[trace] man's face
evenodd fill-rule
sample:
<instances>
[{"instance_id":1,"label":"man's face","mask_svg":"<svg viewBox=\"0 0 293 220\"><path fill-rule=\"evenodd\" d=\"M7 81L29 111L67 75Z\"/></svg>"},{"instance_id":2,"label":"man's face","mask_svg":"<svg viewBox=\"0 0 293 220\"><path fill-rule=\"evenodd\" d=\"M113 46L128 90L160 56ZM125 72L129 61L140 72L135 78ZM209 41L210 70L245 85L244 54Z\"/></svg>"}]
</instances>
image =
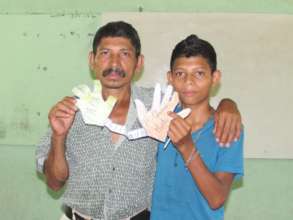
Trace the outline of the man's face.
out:
<instances>
[{"instance_id":1,"label":"man's face","mask_svg":"<svg viewBox=\"0 0 293 220\"><path fill-rule=\"evenodd\" d=\"M97 48L96 55L92 53L90 55L90 62L92 70L96 73L96 78L100 80L102 85L107 88L114 89L118 89L126 86L130 86L131 81L136 71L140 71L142 63L142 57L140 56L136 59L135 53L135 49L131 43L129 39L121 37L106 37L101 39L101 41Z\"/></svg>"},{"instance_id":2,"label":"man's face","mask_svg":"<svg viewBox=\"0 0 293 220\"><path fill-rule=\"evenodd\" d=\"M218 82L220 77L220 71L215 71L212 75L211 69L206 59L200 56L188 57L180 57L176 59L173 66L172 71L168 73L168 78L169 82L173 85L174 89L178 92L181 103L186 107L198 105L204 102L208 103L209 99L209 94L212 86Z\"/></svg>"}]
</instances>

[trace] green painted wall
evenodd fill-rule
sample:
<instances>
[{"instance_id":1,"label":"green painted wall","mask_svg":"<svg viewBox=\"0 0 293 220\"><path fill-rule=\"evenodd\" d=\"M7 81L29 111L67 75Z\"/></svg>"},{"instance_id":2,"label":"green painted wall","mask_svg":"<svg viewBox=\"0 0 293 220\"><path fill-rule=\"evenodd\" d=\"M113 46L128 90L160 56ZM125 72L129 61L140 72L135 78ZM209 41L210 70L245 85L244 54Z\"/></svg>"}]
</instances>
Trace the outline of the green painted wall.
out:
<instances>
[{"instance_id":1,"label":"green painted wall","mask_svg":"<svg viewBox=\"0 0 293 220\"><path fill-rule=\"evenodd\" d=\"M0 117L0 209L1 219L16 220L47 220L58 219L61 213L59 195L48 190L41 177L36 174L35 169L34 153L35 149L34 145L47 126L47 113L50 106L64 95L71 94L70 89L77 83L90 81L90 75L87 65L87 54L89 50L91 37L99 24L101 13L110 11L147 12L215 12L258 13L274 13L293 14L293 0L249 0L245 1L235 0L214 1L210 0L186 1L165 0L161 1L150 0L146 1L133 0L117 1L112 0L90 1L65 0L59 1L41 1L29 0L23 1L9 0L0 0L0 25L1 29L0 72L1 76L0 87L1 100ZM245 168L246 175L242 184L235 186L226 208L226 219L232 220L293 219L293 179L292 174L293 160L258 160L246 159Z\"/></svg>"}]
</instances>

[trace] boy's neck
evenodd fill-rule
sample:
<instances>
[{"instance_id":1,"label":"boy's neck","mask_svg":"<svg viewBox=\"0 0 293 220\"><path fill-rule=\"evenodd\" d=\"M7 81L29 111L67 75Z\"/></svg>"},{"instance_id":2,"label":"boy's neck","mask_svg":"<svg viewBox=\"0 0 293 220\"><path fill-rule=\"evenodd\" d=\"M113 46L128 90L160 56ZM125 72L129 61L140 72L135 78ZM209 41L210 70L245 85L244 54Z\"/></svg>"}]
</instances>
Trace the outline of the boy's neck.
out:
<instances>
[{"instance_id":1,"label":"boy's neck","mask_svg":"<svg viewBox=\"0 0 293 220\"><path fill-rule=\"evenodd\" d=\"M191 113L190 114L186 119L192 126L192 132L193 132L203 127L205 123L209 120L210 116L214 113L214 109L209 105L209 102L205 103L203 103L198 105L190 106L184 106L185 108L187 107L191 109Z\"/></svg>"}]
</instances>

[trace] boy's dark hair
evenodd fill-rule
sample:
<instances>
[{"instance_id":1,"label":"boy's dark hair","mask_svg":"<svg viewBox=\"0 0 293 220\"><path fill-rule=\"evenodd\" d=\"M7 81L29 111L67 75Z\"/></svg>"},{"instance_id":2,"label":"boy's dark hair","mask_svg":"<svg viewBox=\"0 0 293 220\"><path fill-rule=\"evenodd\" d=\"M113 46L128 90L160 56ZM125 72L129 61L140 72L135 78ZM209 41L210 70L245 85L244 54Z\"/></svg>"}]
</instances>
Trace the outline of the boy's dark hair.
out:
<instances>
[{"instance_id":1,"label":"boy's dark hair","mask_svg":"<svg viewBox=\"0 0 293 220\"><path fill-rule=\"evenodd\" d=\"M110 22L103 26L99 28L95 35L93 42L93 53L96 54L97 48L100 43L102 38L109 37L123 37L129 39L135 50L136 57L138 57L139 56L141 52L141 48L140 39L138 34L134 27L128 23L122 21L118 21L116 22Z\"/></svg>"},{"instance_id":2,"label":"boy's dark hair","mask_svg":"<svg viewBox=\"0 0 293 220\"><path fill-rule=\"evenodd\" d=\"M204 40L197 37L196 35L192 34L185 39L178 43L173 50L172 53L170 64L170 68L172 71L172 68L176 59L180 57L186 57L188 58L194 56L200 56L206 59L212 71L212 74L217 68L217 62L216 53L212 45L208 42Z\"/></svg>"}]
</instances>

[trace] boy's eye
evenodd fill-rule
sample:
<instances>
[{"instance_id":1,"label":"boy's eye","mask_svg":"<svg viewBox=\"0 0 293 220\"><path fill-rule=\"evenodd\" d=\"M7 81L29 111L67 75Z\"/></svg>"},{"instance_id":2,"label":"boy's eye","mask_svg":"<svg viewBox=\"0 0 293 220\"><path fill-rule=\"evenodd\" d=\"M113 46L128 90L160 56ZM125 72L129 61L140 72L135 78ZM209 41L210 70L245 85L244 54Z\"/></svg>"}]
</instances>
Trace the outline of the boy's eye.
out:
<instances>
[{"instance_id":1,"label":"boy's eye","mask_svg":"<svg viewBox=\"0 0 293 220\"><path fill-rule=\"evenodd\" d=\"M185 77L185 73L181 71L176 71L175 74L176 77L179 78L184 78Z\"/></svg>"},{"instance_id":2,"label":"boy's eye","mask_svg":"<svg viewBox=\"0 0 293 220\"><path fill-rule=\"evenodd\" d=\"M194 74L194 75L197 79L201 79L204 78L205 74L205 72L203 71L196 71Z\"/></svg>"}]
</instances>

